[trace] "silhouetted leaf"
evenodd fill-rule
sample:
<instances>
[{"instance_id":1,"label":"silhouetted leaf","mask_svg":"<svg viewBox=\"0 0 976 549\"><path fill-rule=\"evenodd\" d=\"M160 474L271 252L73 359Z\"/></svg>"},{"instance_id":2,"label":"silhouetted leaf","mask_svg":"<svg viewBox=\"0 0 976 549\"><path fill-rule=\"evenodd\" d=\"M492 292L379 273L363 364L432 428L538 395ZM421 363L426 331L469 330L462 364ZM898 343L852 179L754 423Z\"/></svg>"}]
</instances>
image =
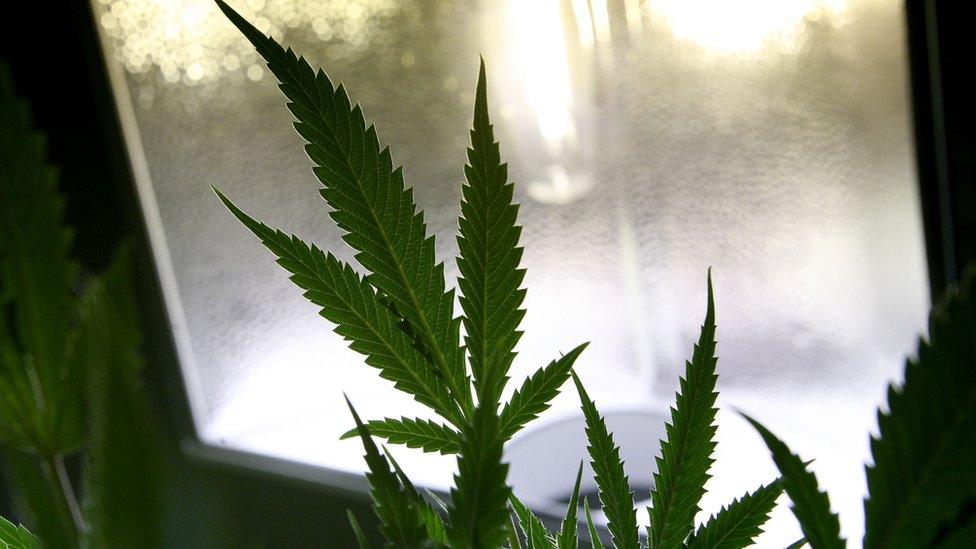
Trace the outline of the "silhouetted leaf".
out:
<instances>
[{"instance_id":1,"label":"silhouetted leaf","mask_svg":"<svg viewBox=\"0 0 976 549\"><path fill-rule=\"evenodd\" d=\"M793 503L792 508L807 541L813 549L843 549L846 543L840 536L840 527L837 515L831 512L829 499L826 493L820 490L816 477L799 457L791 452L787 446L765 427L747 415L743 415L759 433L770 450L773 460L781 474L781 484Z\"/></svg>"},{"instance_id":2,"label":"silhouetted leaf","mask_svg":"<svg viewBox=\"0 0 976 549\"><path fill-rule=\"evenodd\" d=\"M507 181L507 165L500 162L499 145L495 142L488 114L485 67L482 59L476 91L471 145L467 150L468 162L464 169L466 180L461 189L457 263L460 274L458 282L467 346L477 394L481 403L496 403L507 380L506 375L515 356L514 348L523 333L517 329L526 311L520 308L526 292L521 286L526 271L519 266L523 251L519 244L521 229L517 224L518 205L513 203L514 184Z\"/></svg>"},{"instance_id":3,"label":"silhouetted leaf","mask_svg":"<svg viewBox=\"0 0 976 549\"><path fill-rule=\"evenodd\" d=\"M608 524L615 546L619 549L636 549L640 546L633 497L633 493L630 489L628 478L624 473L623 463L619 456L619 449L615 444L611 433L609 433L603 417L599 415L594 403L588 396L576 373L571 373L580 397L585 422L589 453L604 512L608 520Z\"/></svg>"},{"instance_id":4,"label":"silhouetted leaf","mask_svg":"<svg viewBox=\"0 0 976 549\"><path fill-rule=\"evenodd\" d=\"M333 209L329 214L343 232L343 240L357 251L356 260L369 271L368 282L395 304L395 309L410 325L408 332L446 381L452 395L466 412L472 409L472 398L459 341L459 322L453 318L454 290L445 290L443 263L435 263L434 237L427 235L425 221L414 200L412 189L405 187L401 168L394 168L389 148L381 148L374 125L367 126L360 106L352 106L343 85L335 86L322 70L314 71L304 59L283 48L273 39L264 35L221 0L216 0L221 10L255 47L279 82L279 88L289 101L288 108L296 119L294 126L307 143L305 149L315 166L313 171L324 187L319 193Z\"/></svg>"},{"instance_id":5,"label":"silhouetted leaf","mask_svg":"<svg viewBox=\"0 0 976 549\"><path fill-rule=\"evenodd\" d=\"M386 439L389 443L405 445L410 448L420 448L427 452L435 452L443 454L456 454L458 450L459 434L451 428L429 420L401 418L401 419L386 418L382 420L372 420L367 422L371 435ZM358 435L358 431L354 429L343 434L340 439L347 439Z\"/></svg>"},{"instance_id":6,"label":"silhouetted leaf","mask_svg":"<svg viewBox=\"0 0 976 549\"><path fill-rule=\"evenodd\" d=\"M422 547L426 539L426 532L412 503L409 495L403 487L395 473L391 471L387 460L372 441L367 427L363 424L353 406L347 399L347 403L357 426L365 451L365 458L369 471L366 475L371 487L374 511L381 523L380 529L388 541L388 547Z\"/></svg>"},{"instance_id":7,"label":"silhouetted leaf","mask_svg":"<svg viewBox=\"0 0 976 549\"><path fill-rule=\"evenodd\" d=\"M648 533L651 547L659 549L673 549L681 546L694 527L694 519L699 510L699 503L705 492L705 483L710 476L708 472L714 460L715 438L716 396L715 317L712 284L709 270L707 285L707 308L698 343L694 347L692 360L686 363L685 376L679 379L680 390L676 395L676 404L671 410L671 422L666 424L666 438L660 442L660 455L656 458L657 468L651 493L650 523Z\"/></svg>"},{"instance_id":8,"label":"silhouetted leaf","mask_svg":"<svg viewBox=\"0 0 976 549\"><path fill-rule=\"evenodd\" d=\"M581 462L580 464L573 491L567 506L567 511L562 523L560 532L557 540L559 549L576 549L578 545L578 521L577 517L579 502L579 492L581 484L583 465Z\"/></svg>"},{"instance_id":9,"label":"silhouetted leaf","mask_svg":"<svg viewBox=\"0 0 976 549\"><path fill-rule=\"evenodd\" d=\"M510 503L513 509L526 538L526 549L555 549L556 545L555 541L542 522L534 513L518 500L515 496L510 496Z\"/></svg>"},{"instance_id":10,"label":"silhouetted leaf","mask_svg":"<svg viewBox=\"0 0 976 549\"><path fill-rule=\"evenodd\" d=\"M553 398L559 394L560 387L569 379L572 368L576 360L589 343L583 343L558 359L553 361L547 366L538 370L531 376L524 381L522 386L514 392L511 398L501 412L502 435L507 441L526 424L536 418L539 414L548 409Z\"/></svg>"},{"instance_id":11,"label":"silhouetted leaf","mask_svg":"<svg viewBox=\"0 0 976 549\"><path fill-rule=\"evenodd\" d=\"M501 546L507 536L508 509L506 504L511 493L506 481L508 465L502 462L503 440L500 435L497 415L490 407L479 407L474 412L471 423L464 426L459 447L458 472L454 478L455 485L451 492L452 501L449 511L448 533L453 549L492 549Z\"/></svg>"},{"instance_id":12,"label":"silhouetted leaf","mask_svg":"<svg viewBox=\"0 0 976 549\"><path fill-rule=\"evenodd\" d=\"M602 541L592 519L587 499L584 497L584 512L590 538L592 549L603 549Z\"/></svg>"},{"instance_id":13,"label":"silhouetted leaf","mask_svg":"<svg viewBox=\"0 0 976 549\"><path fill-rule=\"evenodd\" d=\"M925 546L932 543L941 524L954 516L964 501L976 502L976 351L976 301L973 297L976 277L976 269L970 269L957 290L950 290L942 301L934 307L930 317L929 341L920 341L917 358L908 361L902 387L890 386L887 397L887 412L878 412L879 436L870 442L874 464L867 468L868 497L865 503L866 532L863 545L869 549ZM976 536L968 541L976 544Z\"/></svg>"},{"instance_id":14,"label":"silhouetted leaf","mask_svg":"<svg viewBox=\"0 0 976 549\"><path fill-rule=\"evenodd\" d=\"M434 509L432 505L422 497L389 451L384 446L384 452L392 465L396 474L416 511L427 533L427 540L437 547L446 546L448 542L446 525L440 513Z\"/></svg>"},{"instance_id":15,"label":"silhouetted leaf","mask_svg":"<svg viewBox=\"0 0 976 549\"><path fill-rule=\"evenodd\" d=\"M237 207L219 191L215 191L228 209L278 257L278 263L293 275L289 278L305 291L306 299L321 307L320 315L336 324L335 332L350 342L350 348L364 355L368 364L379 369L381 377L393 381L397 388L414 396L416 400L430 407L448 420L460 425L463 421L459 410L434 370L414 347L408 336L397 325L399 321L390 310L379 303L374 289L347 264L342 263L330 253L325 253L315 247L255 220Z\"/></svg>"},{"instance_id":16,"label":"silhouetted leaf","mask_svg":"<svg viewBox=\"0 0 976 549\"><path fill-rule=\"evenodd\" d=\"M768 519L778 497L783 491L778 481L764 486L724 507L704 524L698 528L685 545L689 549L738 549L749 547L762 531L762 526Z\"/></svg>"}]
</instances>

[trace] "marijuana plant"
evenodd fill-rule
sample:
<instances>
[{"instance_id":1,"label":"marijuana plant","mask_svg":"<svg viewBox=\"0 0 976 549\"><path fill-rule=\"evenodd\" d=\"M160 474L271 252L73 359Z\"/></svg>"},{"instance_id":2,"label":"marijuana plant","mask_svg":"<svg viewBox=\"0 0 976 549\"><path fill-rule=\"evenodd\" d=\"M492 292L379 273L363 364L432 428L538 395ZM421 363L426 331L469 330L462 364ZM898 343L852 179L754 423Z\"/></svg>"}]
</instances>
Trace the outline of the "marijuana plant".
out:
<instances>
[{"instance_id":1,"label":"marijuana plant","mask_svg":"<svg viewBox=\"0 0 976 549\"><path fill-rule=\"evenodd\" d=\"M695 531L694 522L713 460L716 407L715 313L712 286L709 276L706 316L691 361L686 362L686 367L666 431L666 437L661 443L651 496L652 505L648 510L650 522L647 532L649 548L702 547L743 547L749 545L767 519L781 490L778 481L762 487L733 502ZM642 546L636 522L633 496L613 437L579 379L572 374L581 400L593 470L614 544L618 548L638 548Z\"/></svg>"},{"instance_id":2,"label":"marijuana plant","mask_svg":"<svg viewBox=\"0 0 976 549\"><path fill-rule=\"evenodd\" d=\"M640 546L632 497L613 440L571 368L585 343L530 376L499 412L500 401L521 332L524 270L520 266L518 210L489 120L484 62L479 73L458 230L461 320L453 319L453 290L446 291L442 264L435 264L433 241L398 167L394 169L388 147L381 149L375 128L365 122L360 106L352 106L342 85L335 87L324 71L314 71L305 60L258 31L222 1L217 4L263 56L286 98L329 207L345 241L357 251L356 260L370 273L364 277L326 251L256 221L215 189L225 206L277 256L279 263L341 335L390 381L441 416L445 423L401 417L362 422L353 409L357 430L364 445L374 499L385 537L396 546L418 545L428 540L457 547L497 547L512 539L506 502L510 501L531 547L552 539L541 522L512 495L505 481L508 467L501 460L503 443L543 411L572 374L583 400L594 470L615 542L621 547ZM651 535L656 547L680 546L691 530L714 447L714 314L709 284L709 308L701 340L688 367L688 389L679 399L659 463ZM424 501L393 460L373 444L370 435L431 452L458 454L458 472L446 518ZM758 530L779 490L777 486L764 488L761 506L745 501L756 508L735 524L737 535ZM560 538L564 546L576 546L576 503L571 505ZM459 346L459 324L465 327L464 347Z\"/></svg>"},{"instance_id":3,"label":"marijuana plant","mask_svg":"<svg viewBox=\"0 0 976 549\"><path fill-rule=\"evenodd\" d=\"M363 421L349 402L355 427L343 437L359 436L364 448L375 513L388 546L475 548L573 548L579 546L578 507L581 500L591 546L603 548L585 497L580 498L581 467L559 532L553 532L513 495L506 483L507 465L501 461L504 443L547 408L564 383L572 377L581 400L592 467L614 547L631 549L645 546L637 524L634 498L612 434L572 368L585 343L532 374L505 404L501 397L519 338L524 294L517 203L489 121L484 62L479 73L457 237L461 318L454 318L454 290L446 290L443 267L434 257L434 237L427 234L423 217L390 154L343 88L290 49L265 36L221 0L215 2L258 51L280 83L331 214L366 275L329 253L252 218L215 188L218 198L274 255L306 297L378 374L436 413L442 421L402 418ZM973 454L976 356L972 342L976 318L967 286L933 314L932 344L922 344L918 361L909 363L904 389L889 391L889 413L879 415L882 435L872 443L876 464L870 469L866 547L908 547L959 539L972 540ZM782 477L736 499L698 527L695 522L715 450L716 375L714 298L709 274L706 316L691 359L687 364L656 463L646 539L649 548L741 548L754 542L781 492L787 492L805 537L791 546L841 547L838 520L805 462L750 417L771 450ZM429 452L457 455L458 471L448 504L417 490L386 448L377 445L373 437ZM348 518L361 547L369 544L354 515Z\"/></svg>"},{"instance_id":4,"label":"marijuana plant","mask_svg":"<svg viewBox=\"0 0 976 549\"><path fill-rule=\"evenodd\" d=\"M335 86L322 70L315 72L305 60L261 33L220 0L219 6L256 48L278 80L322 187L320 192L360 265L369 272L365 277L333 255L253 219L218 191L221 201L277 256L279 263L341 335L385 378L442 418L444 423L420 419L387 418L360 425L359 430L429 451L458 453L458 473L446 519L415 497L415 491L403 475L392 472L386 456L363 435L377 512L389 541L398 546L415 546L436 535L456 547L499 547L507 537L509 488L506 483L507 465L501 461L503 443L549 406L586 344L577 347L531 375L499 412L499 405L520 332L523 299L520 236L512 185L500 157L488 116L483 64L478 84L474 126L463 185L458 240L462 319L454 318L454 290L445 290L443 265L434 258L434 237L429 235L410 188L405 188L400 168L394 168L389 148L381 148L375 127L366 123L359 105L352 107L343 86ZM466 333L462 347L459 333L462 322Z\"/></svg>"},{"instance_id":5,"label":"marijuana plant","mask_svg":"<svg viewBox=\"0 0 976 549\"><path fill-rule=\"evenodd\" d=\"M44 138L32 129L27 105L16 99L7 68L0 63L0 315L0 453L26 520L38 535L0 518L0 547L152 547L159 539L154 433L148 430L148 404L140 384L139 331L128 268L130 252L123 246L101 277L81 277L78 266L69 255L73 233L63 224L64 199L57 191L57 172L45 163ZM81 498L70 473L81 460Z\"/></svg>"}]
</instances>

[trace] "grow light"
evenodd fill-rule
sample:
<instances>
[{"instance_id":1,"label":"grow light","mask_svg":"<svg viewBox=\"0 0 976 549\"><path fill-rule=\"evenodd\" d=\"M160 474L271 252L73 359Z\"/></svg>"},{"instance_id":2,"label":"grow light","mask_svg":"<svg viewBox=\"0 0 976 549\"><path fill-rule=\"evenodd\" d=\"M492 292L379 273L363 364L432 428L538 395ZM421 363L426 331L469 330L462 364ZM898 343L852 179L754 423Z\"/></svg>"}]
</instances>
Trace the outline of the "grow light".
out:
<instances>
[{"instance_id":1,"label":"grow light","mask_svg":"<svg viewBox=\"0 0 976 549\"><path fill-rule=\"evenodd\" d=\"M378 0L362 1L232 1L265 31L285 40L346 84L403 165L453 280L455 218L478 56L488 60L491 112L522 203L528 313L512 377L517 380L583 340L592 341L577 370L617 433L634 486L647 485L664 415L704 313L706 267L714 268L718 315L720 398L718 463L704 505L706 513L775 474L760 441L730 409L749 410L810 459L840 510L846 535L858 537L867 435L886 382L896 377L925 322L927 280L910 136L901 4L890 0L788 2L769 13L764 2L737 3L735 14L691 9L703 2L517 0L475 3ZM97 0L95 7L132 158L199 438L204 444L346 472L363 471L359 443L336 440L351 425L341 394L346 391L366 417L423 415L423 409L376 377L301 297L266 251L221 207L208 188L215 183L255 216L352 259L327 213L282 100L256 56L207 0ZM542 510L560 508L584 451L577 398L571 389L508 448L516 492ZM453 460L397 448L393 452L419 484L441 489L450 483ZM795 541L797 529L784 507L770 525L764 544ZM745 23L727 36L728 18Z\"/></svg>"}]
</instances>

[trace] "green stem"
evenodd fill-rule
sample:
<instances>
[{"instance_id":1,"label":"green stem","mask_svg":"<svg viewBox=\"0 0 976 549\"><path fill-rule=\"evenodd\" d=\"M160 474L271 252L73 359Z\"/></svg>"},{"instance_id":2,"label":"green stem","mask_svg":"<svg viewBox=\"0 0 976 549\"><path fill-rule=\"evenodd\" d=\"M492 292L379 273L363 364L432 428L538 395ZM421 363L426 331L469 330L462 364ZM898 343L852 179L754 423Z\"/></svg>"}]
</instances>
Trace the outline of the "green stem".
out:
<instances>
[{"instance_id":1,"label":"green stem","mask_svg":"<svg viewBox=\"0 0 976 549\"><path fill-rule=\"evenodd\" d=\"M81 540L87 529L75 494L65 468L63 456L59 454L54 454L40 457L40 464L45 481L51 493L52 503L58 514L58 518L72 547L81 547Z\"/></svg>"}]
</instances>

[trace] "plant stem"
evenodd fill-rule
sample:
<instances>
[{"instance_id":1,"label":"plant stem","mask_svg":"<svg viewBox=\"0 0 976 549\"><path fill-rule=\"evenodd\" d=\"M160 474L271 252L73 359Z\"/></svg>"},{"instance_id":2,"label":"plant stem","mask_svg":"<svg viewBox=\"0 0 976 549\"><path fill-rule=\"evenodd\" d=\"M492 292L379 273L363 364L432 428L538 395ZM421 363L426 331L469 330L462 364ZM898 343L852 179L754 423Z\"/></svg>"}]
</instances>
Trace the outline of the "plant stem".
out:
<instances>
[{"instance_id":1,"label":"plant stem","mask_svg":"<svg viewBox=\"0 0 976 549\"><path fill-rule=\"evenodd\" d=\"M44 478L50 490L53 504L59 515L59 519L73 547L80 547L82 536L87 530L78 502L67 473L62 455L56 453L40 457L40 463Z\"/></svg>"}]
</instances>

